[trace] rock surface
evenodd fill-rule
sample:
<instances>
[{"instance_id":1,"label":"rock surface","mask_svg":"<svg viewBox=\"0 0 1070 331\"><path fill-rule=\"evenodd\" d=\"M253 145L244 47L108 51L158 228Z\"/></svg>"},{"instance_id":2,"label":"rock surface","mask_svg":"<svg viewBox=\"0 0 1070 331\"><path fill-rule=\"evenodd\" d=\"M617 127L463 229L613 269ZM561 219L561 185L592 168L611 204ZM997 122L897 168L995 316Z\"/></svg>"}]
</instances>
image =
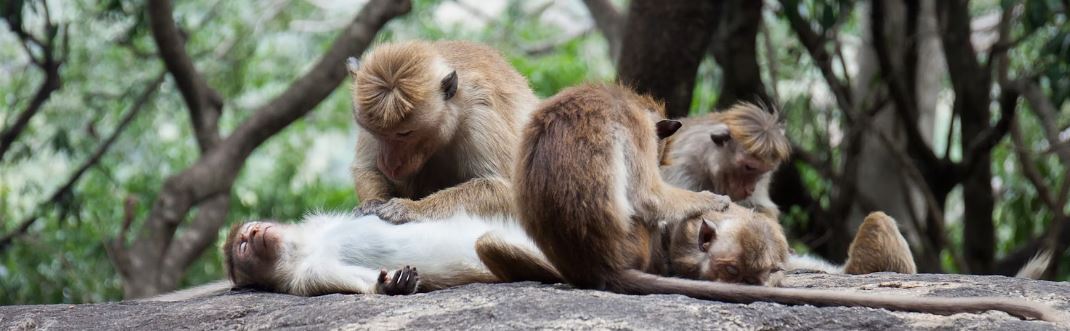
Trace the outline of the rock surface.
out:
<instances>
[{"instance_id":1,"label":"rock surface","mask_svg":"<svg viewBox=\"0 0 1070 331\"><path fill-rule=\"evenodd\" d=\"M129 329L165 330L178 329L333 329L356 330L413 329L494 329L651 329L674 330L702 328L707 329L844 330L871 329L991 329L1030 330L1070 329L1070 325L1057 325L1045 322L1020 320L1001 312L944 316L863 308L821 308L810 306L785 306L771 303L733 304L697 300L677 295L632 296L576 289L563 285L543 285L532 283L477 284L412 296L350 295L329 295L311 298L240 290L177 302L128 301L102 304L13 306L0 307L0 329L87 329L106 330ZM1070 283L1025 280L998 276L924 275L904 275L880 273L861 276L814 274L796 274L787 276L784 287L823 288L865 293L947 297L996 296L1024 297L1051 305L1060 310L1070 311Z\"/></svg>"}]
</instances>

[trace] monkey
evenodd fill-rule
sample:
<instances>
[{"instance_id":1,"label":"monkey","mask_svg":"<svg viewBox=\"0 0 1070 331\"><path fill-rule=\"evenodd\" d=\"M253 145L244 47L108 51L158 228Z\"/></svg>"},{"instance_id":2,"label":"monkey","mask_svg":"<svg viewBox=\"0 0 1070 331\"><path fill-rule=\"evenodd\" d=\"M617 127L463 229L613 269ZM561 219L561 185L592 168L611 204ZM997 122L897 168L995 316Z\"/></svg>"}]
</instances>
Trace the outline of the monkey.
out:
<instances>
[{"instance_id":1,"label":"monkey","mask_svg":"<svg viewBox=\"0 0 1070 331\"><path fill-rule=\"evenodd\" d=\"M1032 279L1036 280L1041 279L1049 267L1051 259L1055 257L1051 249L1045 249L1040 251L1039 251L1016 273L1015 277L1019 278Z\"/></svg>"},{"instance_id":2,"label":"monkey","mask_svg":"<svg viewBox=\"0 0 1070 331\"><path fill-rule=\"evenodd\" d=\"M695 191L705 190L730 196L733 201L755 209L776 220L780 212L769 196L771 173L790 157L791 146L780 123L779 111L772 107L761 107L751 103L741 102L723 111L686 118L682 129L666 141L667 151L662 160L661 170L663 178L674 185ZM809 269L832 273L860 274L878 272L917 273L912 254L893 219L882 213L868 215L850 246L846 265L836 266L816 257L792 254L787 265L788 270Z\"/></svg>"},{"instance_id":3,"label":"monkey","mask_svg":"<svg viewBox=\"0 0 1070 331\"><path fill-rule=\"evenodd\" d=\"M791 155L791 146L784 133L776 110L766 110L752 103L739 103L726 110L683 119L683 128L666 140L667 150L662 159L661 174L665 181L675 186L695 191L708 191L729 196L734 202L753 208L775 219L779 217L779 210L769 197L769 186L772 172Z\"/></svg>"},{"instance_id":4,"label":"monkey","mask_svg":"<svg viewBox=\"0 0 1070 331\"><path fill-rule=\"evenodd\" d=\"M439 219L462 212L492 216L511 212L509 177L520 130L538 101L524 77L509 65L496 50L485 45L462 41L415 41L379 45L361 60L347 59L347 69L353 79L352 92L353 113L358 133L355 157L351 168L356 191L361 203L357 210L360 214L375 214L393 223Z\"/></svg>"},{"instance_id":5,"label":"monkey","mask_svg":"<svg viewBox=\"0 0 1070 331\"><path fill-rule=\"evenodd\" d=\"M723 212L710 211L680 222L660 222L654 226L635 226L628 237L637 243L640 262L636 268L645 272L666 276L711 281L775 286L783 276L782 271L789 248L779 223L769 221L766 217L747 208L733 204ZM510 248L508 242L496 238L497 233L487 233L476 242L476 250L481 260L494 275L505 282L526 281L536 281L546 283L558 283L563 279L543 257L530 255L531 250L516 251Z\"/></svg>"},{"instance_id":6,"label":"monkey","mask_svg":"<svg viewBox=\"0 0 1070 331\"><path fill-rule=\"evenodd\" d=\"M786 270L809 270L835 274L850 274L855 275L879 272L893 272L907 274L915 274L917 270L909 245L899 231L895 219L882 212L871 212L864 220L848 249L848 256L844 265L835 265L815 256L793 254L789 257Z\"/></svg>"},{"instance_id":7,"label":"monkey","mask_svg":"<svg viewBox=\"0 0 1070 331\"><path fill-rule=\"evenodd\" d=\"M664 111L660 105L623 87L602 85L583 85L566 89L541 103L524 130L512 181L520 224L564 281L577 288L601 290L624 294L680 294L694 298L743 303L760 301L821 306L860 306L941 314L1001 310L1022 318L1067 321L1069 317L1045 305L1008 298L916 298L865 295L830 291L781 288L692 280L662 276L642 271L652 258L636 234L661 222L679 222L710 211L723 211L731 206L720 196L707 192L693 192L674 187L662 181L658 169L659 136L663 138L680 127L660 118ZM490 258L511 259L491 253Z\"/></svg>"},{"instance_id":8,"label":"monkey","mask_svg":"<svg viewBox=\"0 0 1070 331\"><path fill-rule=\"evenodd\" d=\"M238 224L232 227L223 246L224 264L230 282L235 286L306 296L339 293L400 295L431 291L471 283L493 283L499 280L483 266L475 252L475 242L481 236L489 233L541 260L533 244L514 220L470 216L464 213L433 222L416 222L394 225L374 215L358 216L352 213L320 213L307 215L299 223L283 223L268 221L257 221Z\"/></svg>"}]
</instances>

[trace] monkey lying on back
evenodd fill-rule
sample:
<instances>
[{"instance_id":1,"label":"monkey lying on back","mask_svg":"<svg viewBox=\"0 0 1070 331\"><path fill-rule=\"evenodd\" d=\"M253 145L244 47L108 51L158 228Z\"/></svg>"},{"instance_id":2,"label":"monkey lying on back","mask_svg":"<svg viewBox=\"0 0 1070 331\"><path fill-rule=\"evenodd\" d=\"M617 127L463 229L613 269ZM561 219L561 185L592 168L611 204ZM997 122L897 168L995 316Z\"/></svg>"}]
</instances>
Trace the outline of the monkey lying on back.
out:
<instances>
[{"instance_id":1,"label":"monkey lying on back","mask_svg":"<svg viewBox=\"0 0 1070 331\"><path fill-rule=\"evenodd\" d=\"M697 281L659 276L643 271L644 267L656 262L641 238L644 230L654 228L658 222L679 222L702 212L722 210L729 205L710 193L685 191L662 182L658 169L661 133L675 125L660 119L661 106L624 88L612 86L582 86L567 89L540 104L524 132L513 179L520 222L533 241L565 281L579 288L598 289L627 294L681 294L695 298L744 303L760 301L821 306L860 306L942 314L1001 310L1016 316L1054 321L1068 321L1066 315L1045 305L1009 298L921 298L865 295L831 291L792 289ZM519 262L524 250L504 246L479 254L485 260ZM733 274L741 271L710 263L703 266L719 273Z\"/></svg>"}]
</instances>

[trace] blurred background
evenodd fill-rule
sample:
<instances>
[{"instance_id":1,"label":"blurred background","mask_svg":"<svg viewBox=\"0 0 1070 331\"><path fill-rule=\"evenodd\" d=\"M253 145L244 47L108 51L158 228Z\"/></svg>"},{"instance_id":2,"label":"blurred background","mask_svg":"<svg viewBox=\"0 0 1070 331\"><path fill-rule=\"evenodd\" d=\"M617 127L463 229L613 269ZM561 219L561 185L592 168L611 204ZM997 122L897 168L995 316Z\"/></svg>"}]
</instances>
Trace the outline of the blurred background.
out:
<instances>
[{"instance_id":1,"label":"blurred background","mask_svg":"<svg viewBox=\"0 0 1070 331\"><path fill-rule=\"evenodd\" d=\"M580 82L620 80L666 101L671 116L706 113L742 100L778 103L795 149L791 160L775 174L773 196L795 249L842 262L854 230L868 211L883 210L897 219L912 248L920 271L1011 275L1041 248L1057 252L1046 279L1067 280L1070 270L1067 244L1070 240L1070 180L1070 27L1067 0L892 0L888 1L726 0L692 1L632 0L411 0L185 0L3 0L0 11L0 304L97 302L145 296L223 278L219 238L233 223L260 218L291 220L313 210L348 210L357 204L348 170L355 138L343 60L379 42L418 39L469 39L496 46L526 78L541 98Z\"/></svg>"}]
</instances>

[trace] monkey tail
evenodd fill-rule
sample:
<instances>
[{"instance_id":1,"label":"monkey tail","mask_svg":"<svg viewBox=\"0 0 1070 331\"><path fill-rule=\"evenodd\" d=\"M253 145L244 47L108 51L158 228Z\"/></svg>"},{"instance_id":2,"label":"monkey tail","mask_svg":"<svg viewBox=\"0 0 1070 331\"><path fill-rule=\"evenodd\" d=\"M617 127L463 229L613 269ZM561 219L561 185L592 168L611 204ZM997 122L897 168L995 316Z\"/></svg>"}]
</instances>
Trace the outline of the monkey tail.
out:
<instances>
[{"instance_id":1,"label":"monkey tail","mask_svg":"<svg viewBox=\"0 0 1070 331\"><path fill-rule=\"evenodd\" d=\"M1034 279L1041 279L1050 264L1050 262L1053 257L1053 253L1049 248L1044 250L1040 251L1021 268L1015 276L1019 278Z\"/></svg>"},{"instance_id":2,"label":"monkey tail","mask_svg":"<svg viewBox=\"0 0 1070 331\"><path fill-rule=\"evenodd\" d=\"M855 306L946 315L961 313L978 313L991 310L1002 311L1014 316L1025 319L1036 319L1064 325L1070 322L1070 316L1047 305L1019 299L984 297L960 298L912 297L888 295L870 295L837 291L782 288L721 283L656 276L633 269L624 271L616 279L611 290L623 294L679 294L698 299L711 300L744 304L760 301L768 301L791 305L836 306Z\"/></svg>"},{"instance_id":3,"label":"monkey tail","mask_svg":"<svg viewBox=\"0 0 1070 331\"><path fill-rule=\"evenodd\" d=\"M560 275L546 259L541 257L536 253L505 241L492 232L482 235L476 242L476 252L482 262L499 280L504 282L533 281L544 283L560 283L563 279Z\"/></svg>"}]
</instances>

